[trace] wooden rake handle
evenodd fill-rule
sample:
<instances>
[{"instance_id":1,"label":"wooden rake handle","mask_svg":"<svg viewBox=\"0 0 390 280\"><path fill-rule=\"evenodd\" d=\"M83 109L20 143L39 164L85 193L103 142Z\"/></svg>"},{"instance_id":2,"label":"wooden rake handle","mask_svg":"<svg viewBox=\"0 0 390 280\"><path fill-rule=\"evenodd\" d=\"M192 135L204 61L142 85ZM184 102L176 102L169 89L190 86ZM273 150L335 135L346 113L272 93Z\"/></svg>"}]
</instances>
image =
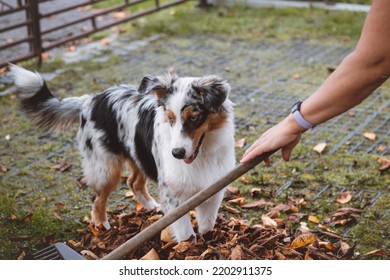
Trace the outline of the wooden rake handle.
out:
<instances>
[{"instance_id":1,"label":"wooden rake handle","mask_svg":"<svg viewBox=\"0 0 390 280\"><path fill-rule=\"evenodd\" d=\"M272 155L276 151L272 151L263 154L247 163L242 163L237 166L231 171L209 187L199 192L194 196L186 201L172 212L166 215L123 244L101 259L103 260L117 260L128 254L139 247L143 242L147 241L161 231L196 207L211 197L238 178Z\"/></svg>"}]
</instances>

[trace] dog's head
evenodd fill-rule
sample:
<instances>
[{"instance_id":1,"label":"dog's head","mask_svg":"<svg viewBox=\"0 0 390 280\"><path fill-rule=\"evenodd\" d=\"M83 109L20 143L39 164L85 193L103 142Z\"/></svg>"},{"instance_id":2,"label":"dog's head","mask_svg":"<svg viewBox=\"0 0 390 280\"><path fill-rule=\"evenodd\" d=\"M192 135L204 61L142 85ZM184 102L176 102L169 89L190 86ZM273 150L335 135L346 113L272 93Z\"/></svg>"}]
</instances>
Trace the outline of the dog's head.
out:
<instances>
[{"instance_id":1,"label":"dog's head","mask_svg":"<svg viewBox=\"0 0 390 280\"><path fill-rule=\"evenodd\" d=\"M188 164L192 163L197 156L207 132L215 130L223 126L227 119L228 115L223 105L227 97L230 90L229 84L224 80L219 77L213 75L209 75L198 78L180 78L174 74L167 74L159 77L147 76L144 77L139 87L139 92L143 94L153 93L158 97L159 106L163 107L165 114L165 122L170 125L171 133L171 150L174 157L181 160Z\"/></svg>"}]
</instances>

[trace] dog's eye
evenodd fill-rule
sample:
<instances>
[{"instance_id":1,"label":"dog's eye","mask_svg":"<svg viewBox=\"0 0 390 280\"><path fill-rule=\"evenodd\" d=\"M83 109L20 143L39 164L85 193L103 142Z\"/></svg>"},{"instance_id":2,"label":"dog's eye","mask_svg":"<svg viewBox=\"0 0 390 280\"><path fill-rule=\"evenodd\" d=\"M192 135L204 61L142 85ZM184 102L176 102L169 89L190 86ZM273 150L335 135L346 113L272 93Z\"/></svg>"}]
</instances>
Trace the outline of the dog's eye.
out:
<instances>
[{"instance_id":1,"label":"dog's eye","mask_svg":"<svg viewBox=\"0 0 390 280\"><path fill-rule=\"evenodd\" d=\"M190 119L191 122L195 122L199 119L199 115L195 115L197 116L191 116Z\"/></svg>"}]
</instances>

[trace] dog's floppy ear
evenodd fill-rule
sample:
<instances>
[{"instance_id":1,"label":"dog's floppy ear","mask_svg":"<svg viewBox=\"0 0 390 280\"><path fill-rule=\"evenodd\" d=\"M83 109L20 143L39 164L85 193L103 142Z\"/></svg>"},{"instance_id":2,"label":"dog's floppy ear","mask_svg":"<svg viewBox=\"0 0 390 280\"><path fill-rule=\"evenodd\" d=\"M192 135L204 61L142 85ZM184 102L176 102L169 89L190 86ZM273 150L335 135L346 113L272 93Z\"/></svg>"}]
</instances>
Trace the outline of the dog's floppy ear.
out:
<instances>
[{"instance_id":1,"label":"dog's floppy ear","mask_svg":"<svg viewBox=\"0 0 390 280\"><path fill-rule=\"evenodd\" d=\"M177 75L175 74L168 73L162 76L154 76L148 75L144 76L138 89L138 91L142 94L154 93L160 99L164 99L166 96L170 91L171 86L177 79Z\"/></svg>"},{"instance_id":2,"label":"dog's floppy ear","mask_svg":"<svg viewBox=\"0 0 390 280\"><path fill-rule=\"evenodd\" d=\"M230 86L227 81L217 76L213 75L209 75L202 77L197 81L193 82L192 87L200 96L204 104L210 111L210 112L214 113L218 111L222 104L226 99L230 91Z\"/></svg>"}]
</instances>

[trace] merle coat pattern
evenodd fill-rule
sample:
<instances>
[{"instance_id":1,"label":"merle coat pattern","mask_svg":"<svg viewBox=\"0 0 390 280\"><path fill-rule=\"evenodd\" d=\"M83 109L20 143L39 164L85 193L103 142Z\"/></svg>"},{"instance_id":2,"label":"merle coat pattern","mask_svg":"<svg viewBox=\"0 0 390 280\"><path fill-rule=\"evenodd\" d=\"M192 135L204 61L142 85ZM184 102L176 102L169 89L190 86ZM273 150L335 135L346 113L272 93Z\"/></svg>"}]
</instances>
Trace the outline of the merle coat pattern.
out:
<instances>
[{"instance_id":1,"label":"merle coat pattern","mask_svg":"<svg viewBox=\"0 0 390 280\"><path fill-rule=\"evenodd\" d=\"M101 224L108 229L110 226L106 214L106 205L109 196L119 183L122 168L126 163L131 170L131 175L128 179L128 184L132 189L137 199L147 209L153 209L159 205L149 194L146 187L148 178L158 182L161 209L168 214L193 195L216 181L233 168L235 163L234 148L234 135L233 104L228 98L230 87L226 81L216 76L210 75L198 78L182 77L169 73L163 76L145 76L138 87L123 85L112 87L99 94L89 94L78 97L71 97L60 100L53 95L40 75L14 65L9 65L20 95L22 108L39 126L47 129L60 130L78 122L79 126L77 137L85 176L94 193L92 215L95 225ZM202 234L212 230L225 191L221 191L195 209L198 223L198 232ZM171 232L176 241L185 240L196 233L187 214L171 225Z\"/></svg>"}]
</instances>

